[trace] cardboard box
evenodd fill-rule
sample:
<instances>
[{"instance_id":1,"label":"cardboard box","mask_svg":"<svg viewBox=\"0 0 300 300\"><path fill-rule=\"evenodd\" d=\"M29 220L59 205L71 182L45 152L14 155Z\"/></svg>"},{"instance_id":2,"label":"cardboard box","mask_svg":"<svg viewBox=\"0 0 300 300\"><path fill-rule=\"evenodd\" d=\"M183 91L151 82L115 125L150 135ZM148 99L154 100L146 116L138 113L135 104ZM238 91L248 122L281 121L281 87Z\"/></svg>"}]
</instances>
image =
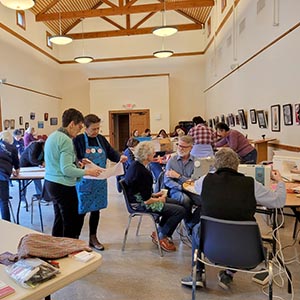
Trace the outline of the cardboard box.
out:
<instances>
[{"instance_id":1,"label":"cardboard box","mask_svg":"<svg viewBox=\"0 0 300 300\"><path fill-rule=\"evenodd\" d=\"M171 138L162 138L164 139L159 139L160 149L160 151L168 152L172 152L173 150L173 145L170 139Z\"/></svg>"}]
</instances>

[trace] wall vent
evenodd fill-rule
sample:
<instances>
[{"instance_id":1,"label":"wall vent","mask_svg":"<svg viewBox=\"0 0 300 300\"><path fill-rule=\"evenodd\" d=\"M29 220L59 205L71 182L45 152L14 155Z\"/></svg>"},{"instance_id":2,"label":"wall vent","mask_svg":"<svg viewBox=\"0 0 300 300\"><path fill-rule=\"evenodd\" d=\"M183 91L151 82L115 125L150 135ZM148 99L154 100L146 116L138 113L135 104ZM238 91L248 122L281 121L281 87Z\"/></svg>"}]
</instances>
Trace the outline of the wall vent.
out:
<instances>
[{"instance_id":1,"label":"wall vent","mask_svg":"<svg viewBox=\"0 0 300 300\"><path fill-rule=\"evenodd\" d=\"M257 15L260 13L265 6L265 2L267 1L263 0L258 0L257 3Z\"/></svg>"}]
</instances>

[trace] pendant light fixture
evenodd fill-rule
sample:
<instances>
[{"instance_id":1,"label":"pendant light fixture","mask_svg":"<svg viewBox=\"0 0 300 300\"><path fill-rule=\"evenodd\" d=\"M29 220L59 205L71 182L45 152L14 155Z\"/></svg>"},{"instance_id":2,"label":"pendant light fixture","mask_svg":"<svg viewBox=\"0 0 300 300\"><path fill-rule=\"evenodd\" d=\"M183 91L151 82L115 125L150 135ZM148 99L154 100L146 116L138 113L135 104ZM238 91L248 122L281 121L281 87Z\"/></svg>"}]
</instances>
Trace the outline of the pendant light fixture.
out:
<instances>
[{"instance_id":1,"label":"pendant light fixture","mask_svg":"<svg viewBox=\"0 0 300 300\"><path fill-rule=\"evenodd\" d=\"M74 60L78 63L84 64L92 62L94 59L93 57L85 55L84 46L84 38L83 21L85 19L81 19L82 31L82 46L83 52L82 50L82 55L74 58Z\"/></svg>"},{"instance_id":2,"label":"pendant light fixture","mask_svg":"<svg viewBox=\"0 0 300 300\"><path fill-rule=\"evenodd\" d=\"M166 23L166 15L165 17L166 11L166 0L164 0L164 8L162 12L162 26L155 28L152 32L154 35L162 37L167 37L172 35L176 33L178 30L176 27L172 26L167 26Z\"/></svg>"},{"instance_id":3,"label":"pendant light fixture","mask_svg":"<svg viewBox=\"0 0 300 300\"><path fill-rule=\"evenodd\" d=\"M164 46L164 37L163 39L162 46L162 50L155 51L153 54L155 57L160 58L166 58L171 56L175 53L171 50L166 50Z\"/></svg>"},{"instance_id":4,"label":"pendant light fixture","mask_svg":"<svg viewBox=\"0 0 300 300\"><path fill-rule=\"evenodd\" d=\"M7 7L11 9L20 10L24 10L29 9L35 5L35 0L0 0L0 3Z\"/></svg>"},{"instance_id":5,"label":"pendant light fixture","mask_svg":"<svg viewBox=\"0 0 300 300\"><path fill-rule=\"evenodd\" d=\"M59 35L56 35L49 37L49 41L54 44L59 45L66 45L72 42L74 40L70 37L65 35L62 35L61 20L61 11L59 7Z\"/></svg>"}]
</instances>

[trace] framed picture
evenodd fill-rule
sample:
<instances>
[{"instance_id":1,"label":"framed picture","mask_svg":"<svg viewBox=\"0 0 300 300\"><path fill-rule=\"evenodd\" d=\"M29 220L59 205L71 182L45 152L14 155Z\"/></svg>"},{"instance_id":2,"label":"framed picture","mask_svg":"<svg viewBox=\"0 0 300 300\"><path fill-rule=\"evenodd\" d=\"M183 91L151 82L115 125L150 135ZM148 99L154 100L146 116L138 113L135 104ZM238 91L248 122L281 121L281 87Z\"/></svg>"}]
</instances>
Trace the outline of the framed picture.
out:
<instances>
[{"instance_id":1,"label":"framed picture","mask_svg":"<svg viewBox=\"0 0 300 300\"><path fill-rule=\"evenodd\" d=\"M256 110L254 109L250 109L250 116L251 124L256 124L257 123L257 119Z\"/></svg>"},{"instance_id":2,"label":"framed picture","mask_svg":"<svg viewBox=\"0 0 300 300\"><path fill-rule=\"evenodd\" d=\"M10 129L15 129L15 121L16 120L12 119L10 121Z\"/></svg>"},{"instance_id":3,"label":"framed picture","mask_svg":"<svg viewBox=\"0 0 300 300\"><path fill-rule=\"evenodd\" d=\"M209 127L212 128L213 128L213 120L211 119L209 119L208 124Z\"/></svg>"},{"instance_id":4,"label":"framed picture","mask_svg":"<svg viewBox=\"0 0 300 300\"><path fill-rule=\"evenodd\" d=\"M5 131L6 130L10 127L10 120L6 119L3 121L3 125Z\"/></svg>"},{"instance_id":5,"label":"framed picture","mask_svg":"<svg viewBox=\"0 0 300 300\"><path fill-rule=\"evenodd\" d=\"M290 104L287 104L283 105L283 115L284 125L289 126L289 125L293 125L293 120L292 105Z\"/></svg>"},{"instance_id":6,"label":"framed picture","mask_svg":"<svg viewBox=\"0 0 300 300\"><path fill-rule=\"evenodd\" d=\"M228 115L231 128L232 127L236 126L235 125L235 116L231 113L229 114Z\"/></svg>"},{"instance_id":7,"label":"framed picture","mask_svg":"<svg viewBox=\"0 0 300 300\"><path fill-rule=\"evenodd\" d=\"M300 103L296 104L295 105L295 123L298 125L300 125Z\"/></svg>"},{"instance_id":8,"label":"framed picture","mask_svg":"<svg viewBox=\"0 0 300 300\"><path fill-rule=\"evenodd\" d=\"M271 130L273 131L280 132L280 105L272 105L271 108Z\"/></svg>"},{"instance_id":9,"label":"framed picture","mask_svg":"<svg viewBox=\"0 0 300 300\"><path fill-rule=\"evenodd\" d=\"M259 110L256 112L257 116L258 124L260 128L267 128L267 121L266 114L264 110Z\"/></svg>"},{"instance_id":10,"label":"framed picture","mask_svg":"<svg viewBox=\"0 0 300 300\"><path fill-rule=\"evenodd\" d=\"M44 128L44 121L38 121L38 128Z\"/></svg>"},{"instance_id":11,"label":"framed picture","mask_svg":"<svg viewBox=\"0 0 300 300\"><path fill-rule=\"evenodd\" d=\"M239 108L238 113L240 120L241 128L246 129L247 129L247 121L244 109L240 109Z\"/></svg>"},{"instance_id":12,"label":"framed picture","mask_svg":"<svg viewBox=\"0 0 300 300\"><path fill-rule=\"evenodd\" d=\"M23 128L19 128L20 132L21 130L21 135L24 136L25 129Z\"/></svg>"},{"instance_id":13,"label":"framed picture","mask_svg":"<svg viewBox=\"0 0 300 300\"><path fill-rule=\"evenodd\" d=\"M58 119L59 118L53 117L51 118L50 119L50 125L57 125L58 123Z\"/></svg>"},{"instance_id":14,"label":"framed picture","mask_svg":"<svg viewBox=\"0 0 300 300\"><path fill-rule=\"evenodd\" d=\"M19 125L23 125L23 116L19 116Z\"/></svg>"},{"instance_id":15,"label":"framed picture","mask_svg":"<svg viewBox=\"0 0 300 300\"><path fill-rule=\"evenodd\" d=\"M35 113L33 112L30 113L30 118L31 120L35 120Z\"/></svg>"},{"instance_id":16,"label":"framed picture","mask_svg":"<svg viewBox=\"0 0 300 300\"><path fill-rule=\"evenodd\" d=\"M48 113L44 113L44 121L48 121L48 118L49 114Z\"/></svg>"},{"instance_id":17,"label":"framed picture","mask_svg":"<svg viewBox=\"0 0 300 300\"><path fill-rule=\"evenodd\" d=\"M219 123L220 121L219 120L219 116L215 116L214 121L215 119L215 124Z\"/></svg>"},{"instance_id":18,"label":"framed picture","mask_svg":"<svg viewBox=\"0 0 300 300\"><path fill-rule=\"evenodd\" d=\"M25 129L26 131L29 127L29 122L25 122Z\"/></svg>"},{"instance_id":19,"label":"framed picture","mask_svg":"<svg viewBox=\"0 0 300 300\"><path fill-rule=\"evenodd\" d=\"M224 123L225 123L225 115L223 113L220 117L221 122Z\"/></svg>"},{"instance_id":20,"label":"framed picture","mask_svg":"<svg viewBox=\"0 0 300 300\"><path fill-rule=\"evenodd\" d=\"M235 117L236 125L240 125L240 119L239 115L235 115Z\"/></svg>"}]
</instances>

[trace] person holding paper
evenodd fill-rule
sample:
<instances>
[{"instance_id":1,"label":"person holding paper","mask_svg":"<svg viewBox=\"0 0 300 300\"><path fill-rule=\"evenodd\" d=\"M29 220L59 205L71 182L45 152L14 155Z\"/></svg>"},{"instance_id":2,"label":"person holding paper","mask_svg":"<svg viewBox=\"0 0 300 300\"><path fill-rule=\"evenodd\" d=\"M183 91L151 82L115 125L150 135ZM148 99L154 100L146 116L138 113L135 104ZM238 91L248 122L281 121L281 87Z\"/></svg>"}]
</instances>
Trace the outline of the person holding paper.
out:
<instances>
[{"instance_id":1,"label":"person holding paper","mask_svg":"<svg viewBox=\"0 0 300 300\"><path fill-rule=\"evenodd\" d=\"M85 158L91 161L101 168L106 168L106 160L108 159L114 162L126 162L127 157L119 154L116 150L114 150L105 137L99 134L100 126L100 118L92 113L84 117L85 132L79 135L74 139L74 143L78 159L81 160ZM98 241L97 234L97 229L100 218L100 210L107 207L107 179L99 180L83 178L77 185L77 190L79 202L78 209L80 216L80 229L83 226L85 214L90 211L89 228L90 233L89 236L89 245L98 250L104 250L104 245Z\"/></svg>"},{"instance_id":2,"label":"person holding paper","mask_svg":"<svg viewBox=\"0 0 300 300\"><path fill-rule=\"evenodd\" d=\"M82 166L89 162L83 161L81 164L77 163L74 147L72 140L80 132L83 127L83 116L81 112L73 108L71 108L64 111L62 118L62 127L50 134L46 141L44 149L45 167L45 177L44 188L49 200L53 201L54 213L55 217L51 235L58 237L63 237L78 238L80 233L79 229L78 200L76 189L76 181L85 175L98 177L102 171L98 168L82 169Z\"/></svg>"}]
</instances>

